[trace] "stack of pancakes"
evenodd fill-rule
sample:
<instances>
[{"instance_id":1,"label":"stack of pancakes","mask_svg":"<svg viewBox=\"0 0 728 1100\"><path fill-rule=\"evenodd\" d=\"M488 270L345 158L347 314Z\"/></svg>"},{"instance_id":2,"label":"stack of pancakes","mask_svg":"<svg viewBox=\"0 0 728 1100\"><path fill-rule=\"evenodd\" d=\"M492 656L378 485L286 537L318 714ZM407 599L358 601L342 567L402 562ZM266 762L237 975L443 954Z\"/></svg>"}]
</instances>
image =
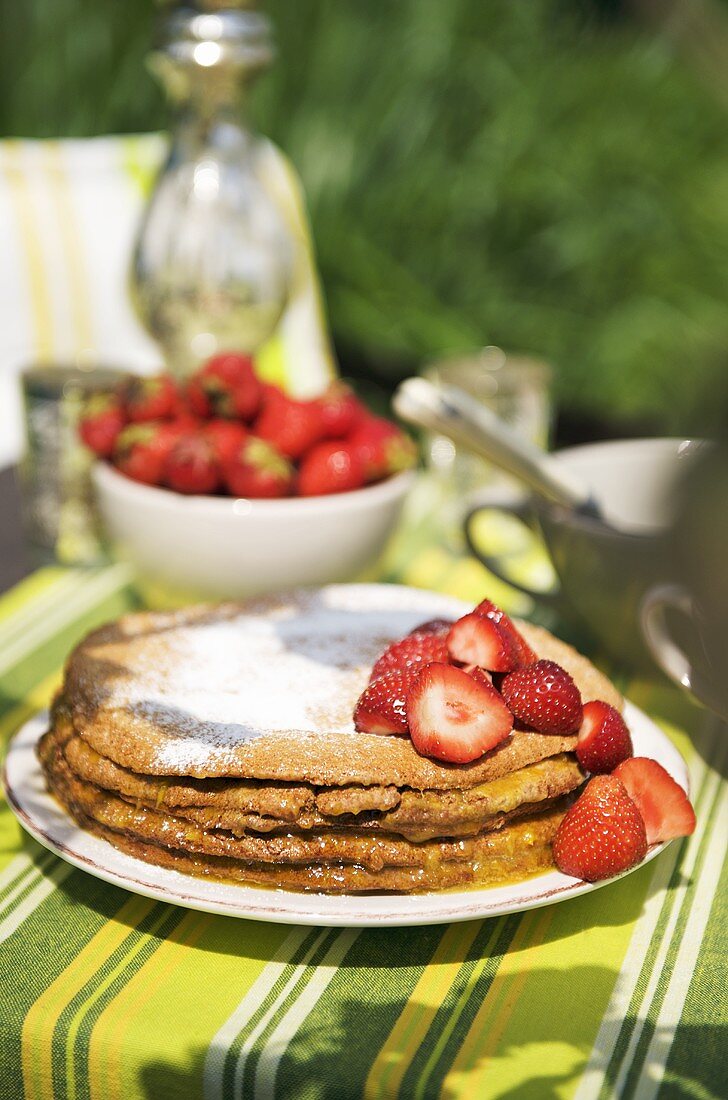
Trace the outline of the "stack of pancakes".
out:
<instances>
[{"instance_id":1,"label":"stack of pancakes","mask_svg":"<svg viewBox=\"0 0 728 1100\"><path fill-rule=\"evenodd\" d=\"M585 778L574 757L575 737L518 731L471 765L446 764L418 755L408 737L383 737L354 732L351 715L377 656L389 644L432 615L456 617L468 610L454 601L401 587L339 586L248 603L165 614L137 613L93 633L73 652L39 752L51 791L84 827L143 860L188 873L292 889L342 893L431 890L521 878L552 866L550 843L570 799ZM599 697L621 706L617 691L587 660L540 628L519 624L533 650L570 670L585 700Z\"/></svg>"}]
</instances>

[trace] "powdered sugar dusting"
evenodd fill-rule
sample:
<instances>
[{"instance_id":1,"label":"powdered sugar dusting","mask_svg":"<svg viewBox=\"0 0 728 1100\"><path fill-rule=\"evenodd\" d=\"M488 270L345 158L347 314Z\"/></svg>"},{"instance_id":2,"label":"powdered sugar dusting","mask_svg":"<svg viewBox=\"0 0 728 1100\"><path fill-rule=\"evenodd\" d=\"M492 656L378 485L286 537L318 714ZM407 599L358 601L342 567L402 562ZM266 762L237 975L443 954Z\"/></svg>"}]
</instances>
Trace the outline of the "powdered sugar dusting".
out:
<instances>
[{"instance_id":1,"label":"powdered sugar dusting","mask_svg":"<svg viewBox=\"0 0 728 1100\"><path fill-rule=\"evenodd\" d=\"M367 680L374 660L386 645L429 617L463 614L463 605L458 601L422 591L395 586L371 585L338 585L318 590L304 591L204 618L195 623L182 623L141 638L132 653L130 675L115 681L106 706L127 710L153 723L161 734L157 759L160 766L178 773L203 766L243 742L269 735L312 737L355 733L352 721L353 706Z\"/></svg>"}]
</instances>

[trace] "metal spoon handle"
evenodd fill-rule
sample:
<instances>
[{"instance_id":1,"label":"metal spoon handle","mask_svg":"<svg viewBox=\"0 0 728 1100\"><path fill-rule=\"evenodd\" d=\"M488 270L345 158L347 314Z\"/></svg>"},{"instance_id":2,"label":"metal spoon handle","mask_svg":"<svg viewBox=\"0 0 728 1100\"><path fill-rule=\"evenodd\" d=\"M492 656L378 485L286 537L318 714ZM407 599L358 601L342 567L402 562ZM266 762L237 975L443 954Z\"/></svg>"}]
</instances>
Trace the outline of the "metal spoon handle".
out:
<instances>
[{"instance_id":1,"label":"metal spoon handle","mask_svg":"<svg viewBox=\"0 0 728 1100\"><path fill-rule=\"evenodd\" d=\"M488 460L526 484L539 495L566 507L594 513L595 509L589 488L558 465L550 455L520 437L489 409L455 386L444 384L434 384L421 377L404 380L395 394L393 403L396 413L404 420L416 426L439 432L458 444Z\"/></svg>"}]
</instances>

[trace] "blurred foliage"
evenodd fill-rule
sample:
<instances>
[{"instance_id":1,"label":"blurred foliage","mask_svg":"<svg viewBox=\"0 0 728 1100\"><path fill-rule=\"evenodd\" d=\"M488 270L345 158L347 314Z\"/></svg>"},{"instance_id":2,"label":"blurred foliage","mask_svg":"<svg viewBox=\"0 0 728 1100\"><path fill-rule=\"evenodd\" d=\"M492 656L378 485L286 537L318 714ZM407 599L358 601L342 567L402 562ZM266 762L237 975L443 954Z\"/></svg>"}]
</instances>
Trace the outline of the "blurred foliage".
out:
<instances>
[{"instance_id":1,"label":"blurred foliage","mask_svg":"<svg viewBox=\"0 0 728 1100\"><path fill-rule=\"evenodd\" d=\"M706 397L725 377L728 342L728 121L720 99L667 39L629 14L629 5L568 0L396 0L272 0L266 5L276 25L280 59L255 93L255 122L290 154L304 180L334 334L345 369L365 372L389 384L437 354L491 342L544 355L556 365L559 404L568 412L608 423L668 431L695 431ZM15 6L4 0L6 35L0 66L0 131L36 136L150 129L164 124L164 104L142 65L156 11L143 0L28 0Z\"/></svg>"}]
</instances>

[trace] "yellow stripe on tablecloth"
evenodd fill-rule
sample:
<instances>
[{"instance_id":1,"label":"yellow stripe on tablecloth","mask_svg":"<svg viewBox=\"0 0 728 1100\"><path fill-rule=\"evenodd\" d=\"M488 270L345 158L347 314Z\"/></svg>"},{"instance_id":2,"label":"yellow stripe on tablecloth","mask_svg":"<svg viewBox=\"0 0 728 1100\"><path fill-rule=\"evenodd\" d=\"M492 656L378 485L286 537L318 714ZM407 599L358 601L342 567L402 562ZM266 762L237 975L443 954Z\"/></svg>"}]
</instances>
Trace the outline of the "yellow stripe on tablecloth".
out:
<instances>
[{"instance_id":1,"label":"yellow stripe on tablecloth","mask_svg":"<svg viewBox=\"0 0 728 1100\"><path fill-rule=\"evenodd\" d=\"M124 1048L127 1034L148 1003L186 959L186 949L194 946L215 918L211 914L190 912L168 936L165 941L103 1011L92 1030L89 1047L89 1080L92 1100L124 1100L129 1093L124 1070Z\"/></svg>"},{"instance_id":2,"label":"yellow stripe on tablecloth","mask_svg":"<svg viewBox=\"0 0 728 1100\"><path fill-rule=\"evenodd\" d=\"M447 1085L453 1096L471 1097L475 1094L470 1089L473 1071L479 1066L491 1045L490 1038L486 1041L485 1049L482 1043L483 1036L491 1036L504 1026L522 987L518 965L528 953L539 947L546 933L551 917L551 911L547 909L542 911L531 911L523 917L511 943L508 953L504 955L489 991L481 1007L477 1013L447 1076Z\"/></svg>"},{"instance_id":3,"label":"yellow stripe on tablecloth","mask_svg":"<svg viewBox=\"0 0 728 1100\"><path fill-rule=\"evenodd\" d=\"M42 249L27 183L22 165L22 142L15 140L4 141L5 161L5 172L9 185L10 198L16 214L16 222L27 265L27 272L34 340L34 353L38 360L49 360L53 358L54 344L54 329L51 300Z\"/></svg>"},{"instance_id":4,"label":"yellow stripe on tablecloth","mask_svg":"<svg viewBox=\"0 0 728 1100\"><path fill-rule=\"evenodd\" d=\"M43 142L44 164L51 179L50 191L67 272L74 343L77 354L90 350L94 345L93 325L90 307L90 291L88 274L82 250L82 241L71 196L67 167L64 162L60 143L55 141Z\"/></svg>"},{"instance_id":5,"label":"yellow stripe on tablecloth","mask_svg":"<svg viewBox=\"0 0 728 1100\"><path fill-rule=\"evenodd\" d=\"M157 903L141 896L132 896L121 908L112 920L107 921L79 954L71 966L67 967L30 1008L23 1025L21 1040L21 1053L25 1100L54 1100L52 1043L56 1025L65 1007L102 966L104 962L131 934Z\"/></svg>"},{"instance_id":6,"label":"yellow stripe on tablecloth","mask_svg":"<svg viewBox=\"0 0 728 1100\"><path fill-rule=\"evenodd\" d=\"M48 566L35 571L0 596L0 638L7 625L14 629L14 622L17 617L35 614L34 601L43 596L48 590L65 581L68 575L68 569L58 566Z\"/></svg>"},{"instance_id":7,"label":"yellow stripe on tablecloth","mask_svg":"<svg viewBox=\"0 0 728 1100\"><path fill-rule=\"evenodd\" d=\"M482 921L454 924L447 927L429 963L411 993L409 999L372 1066L365 1085L365 1100L378 1100L398 1093L404 1076L434 1018L462 968L462 962L482 926Z\"/></svg>"}]
</instances>

